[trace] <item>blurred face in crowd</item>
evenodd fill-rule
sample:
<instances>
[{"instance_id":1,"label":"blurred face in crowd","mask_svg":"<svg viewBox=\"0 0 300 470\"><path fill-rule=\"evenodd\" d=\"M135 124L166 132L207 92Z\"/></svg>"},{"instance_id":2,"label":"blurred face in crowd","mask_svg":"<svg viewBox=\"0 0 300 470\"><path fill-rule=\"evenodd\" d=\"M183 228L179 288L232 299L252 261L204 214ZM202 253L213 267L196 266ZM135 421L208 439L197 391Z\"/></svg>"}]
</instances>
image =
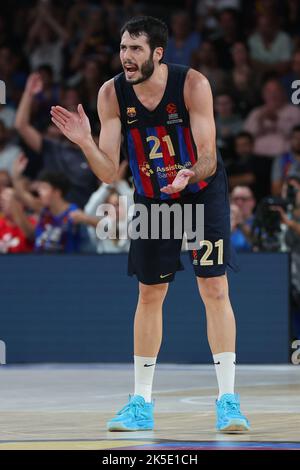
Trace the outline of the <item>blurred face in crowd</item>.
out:
<instances>
[{"instance_id":1,"label":"blurred face in crowd","mask_svg":"<svg viewBox=\"0 0 300 470\"><path fill-rule=\"evenodd\" d=\"M300 77L300 51L294 54L292 62L292 69L296 76Z\"/></svg>"},{"instance_id":2,"label":"blurred face in crowd","mask_svg":"<svg viewBox=\"0 0 300 470\"><path fill-rule=\"evenodd\" d=\"M43 83L43 89L47 88L51 86L53 81L53 77L51 72L42 68L39 71L40 76Z\"/></svg>"},{"instance_id":3,"label":"blurred face in crowd","mask_svg":"<svg viewBox=\"0 0 300 470\"><path fill-rule=\"evenodd\" d=\"M263 90L263 98L265 105L271 109L280 109L284 104L286 100L285 94L283 89L280 83L275 80L270 80L264 85Z\"/></svg>"},{"instance_id":4,"label":"blurred face in crowd","mask_svg":"<svg viewBox=\"0 0 300 470\"><path fill-rule=\"evenodd\" d=\"M5 216L9 217L9 216L11 212L11 204L14 193L14 190L11 188L7 187L1 191L0 196L0 209L3 213Z\"/></svg>"},{"instance_id":5,"label":"blurred face in crowd","mask_svg":"<svg viewBox=\"0 0 300 470\"><path fill-rule=\"evenodd\" d=\"M235 66L239 66L241 65L248 64L248 52L246 46L241 42L235 42L231 50L232 55Z\"/></svg>"},{"instance_id":6,"label":"blurred face in crowd","mask_svg":"<svg viewBox=\"0 0 300 470\"><path fill-rule=\"evenodd\" d=\"M60 199L61 195L60 191L52 186L48 183L47 182L39 181L37 185L37 190L39 198L40 201L44 208L45 207L51 207L51 205L59 199Z\"/></svg>"},{"instance_id":7,"label":"blurred face in crowd","mask_svg":"<svg viewBox=\"0 0 300 470\"><path fill-rule=\"evenodd\" d=\"M221 13L220 18L220 25L222 30L225 35L235 33L236 29L236 21L235 17L231 12L225 11Z\"/></svg>"},{"instance_id":8,"label":"blurred face in crowd","mask_svg":"<svg viewBox=\"0 0 300 470\"><path fill-rule=\"evenodd\" d=\"M230 96L223 94L225 95L220 95L216 97L215 103L215 107L216 111L219 115L220 116L224 118L229 117L232 115L233 109L233 104L232 100Z\"/></svg>"},{"instance_id":9,"label":"blurred face in crowd","mask_svg":"<svg viewBox=\"0 0 300 470\"><path fill-rule=\"evenodd\" d=\"M255 207L255 200L252 192L251 189L245 186L238 186L233 189L233 190L231 194L231 202L237 206L240 210L243 220L245 220L252 215L254 207Z\"/></svg>"},{"instance_id":10,"label":"blurred face in crowd","mask_svg":"<svg viewBox=\"0 0 300 470\"><path fill-rule=\"evenodd\" d=\"M201 45L198 55L200 63L204 65L210 65L215 63L216 61L216 52L214 47L213 44L208 41L204 41Z\"/></svg>"},{"instance_id":11,"label":"blurred face in crowd","mask_svg":"<svg viewBox=\"0 0 300 470\"><path fill-rule=\"evenodd\" d=\"M292 133L291 142L291 148L293 153L300 155L300 131L295 131Z\"/></svg>"},{"instance_id":12,"label":"blurred face in crowd","mask_svg":"<svg viewBox=\"0 0 300 470\"><path fill-rule=\"evenodd\" d=\"M249 137L243 136L239 136L241 137L236 137L235 142L235 151L238 155L242 156L246 156L252 154L253 149L253 145L252 141Z\"/></svg>"},{"instance_id":13,"label":"blurred face in crowd","mask_svg":"<svg viewBox=\"0 0 300 470\"><path fill-rule=\"evenodd\" d=\"M138 36L131 37L127 30L125 31L121 38L120 51L120 58L127 82L133 84L138 84L143 82L150 78L154 71L155 66L157 66L163 54L163 48L158 47L152 52L148 42L148 38L145 34L141 34Z\"/></svg>"},{"instance_id":14,"label":"blurred face in crowd","mask_svg":"<svg viewBox=\"0 0 300 470\"><path fill-rule=\"evenodd\" d=\"M177 13L172 16L171 25L172 32L175 38L179 39L183 39L187 37L189 35L190 31L190 23L189 16L187 13L183 12L178 12L180 13Z\"/></svg>"},{"instance_id":15,"label":"blurred face in crowd","mask_svg":"<svg viewBox=\"0 0 300 470\"><path fill-rule=\"evenodd\" d=\"M84 79L89 82L99 81L100 77L100 70L99 65L96 61L92 60L87 60L84 66L83 73L83 75Z\"/></svg>"},{"instance_id":16,"label":"blurred face in crowd","mask_svg":"<svg viewBox=\"0 0 300 470\"><path fill-rule=\"evenodd\" d=\"M77 107L80 102L79 92L75 89L71 88L63 91L61 100L62 106L69 110L70 111L76 112L77 111Z\"/></svg>"},{"instance_id":17,"label":"blurred face in crowd","mask_svg":"<svg viewBox=\"0 0 300 470\"><path fill-rule=\"evenodd\" d=\"M269 15L260 15L257 22L258 30L261 36L267 41L272 40L277 32L277 26L275 20Z\"/></svg>"}]
</instances>

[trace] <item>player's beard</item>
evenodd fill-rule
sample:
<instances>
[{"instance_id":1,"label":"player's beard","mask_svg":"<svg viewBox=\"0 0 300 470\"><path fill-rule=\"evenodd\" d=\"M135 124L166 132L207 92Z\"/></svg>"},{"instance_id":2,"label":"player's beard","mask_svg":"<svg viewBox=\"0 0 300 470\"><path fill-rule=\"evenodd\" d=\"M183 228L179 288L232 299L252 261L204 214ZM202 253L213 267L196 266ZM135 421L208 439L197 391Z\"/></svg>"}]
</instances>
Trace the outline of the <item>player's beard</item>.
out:
<instances>
[{"instance_id":1,"label":"player's beard","mask_svg":"<svg viewBox=\"0 0 300 470\"><path fill-rule=\"evenodd\" d=\"M151 77L154 71L154 62L151 53L149 59L145 61L142 65L140 70L141 74L141 77L136 79L128 80L127 81L133 85L139 84L145 81Z\"/></svg>"}]
</instances>

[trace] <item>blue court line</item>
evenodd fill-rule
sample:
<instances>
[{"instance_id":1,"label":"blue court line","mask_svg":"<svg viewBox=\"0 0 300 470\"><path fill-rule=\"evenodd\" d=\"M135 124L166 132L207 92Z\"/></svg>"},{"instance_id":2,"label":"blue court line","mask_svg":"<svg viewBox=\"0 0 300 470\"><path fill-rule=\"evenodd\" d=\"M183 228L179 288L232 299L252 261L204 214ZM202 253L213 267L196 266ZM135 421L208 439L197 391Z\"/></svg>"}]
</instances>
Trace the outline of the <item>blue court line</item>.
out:
<instances>
[{"instance_id":1,"label":"blue court line","mask_svg":"<svg viewBox=\"0 0 300 470\"><path fill-rule=\"evenodd\" d=\"M257 449L266 450L300 450L300 442L263 442L259 441L257 442L253 441L249 442L235 441L217 441L195 442L190 442L176 441L178 442L173 442L146 444L127 447L123 447L124 450L131 450L135 449L146 450L156 450L160 449L177 450L191 449L206 450L253 450Z\"/></svg>"}]
</instances>

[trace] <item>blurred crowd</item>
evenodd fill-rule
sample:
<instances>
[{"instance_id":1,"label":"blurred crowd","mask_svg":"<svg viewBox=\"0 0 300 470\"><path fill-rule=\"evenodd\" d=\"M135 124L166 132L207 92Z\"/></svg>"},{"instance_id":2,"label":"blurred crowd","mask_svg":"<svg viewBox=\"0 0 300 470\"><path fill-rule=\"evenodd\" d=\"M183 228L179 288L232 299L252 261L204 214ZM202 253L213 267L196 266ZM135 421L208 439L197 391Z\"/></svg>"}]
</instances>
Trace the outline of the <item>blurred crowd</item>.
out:
<instances>
[{"instance_id":1,"label":"blurred crowd","mask_svg":"<svg viewBox=\"0 0 300 470\"><path fill-rule=\"evenodd\" d=\"M0 9L0 78L6 84L6 104L0 105L0 253L41 252L81 252L116 253L128 250L128 241L120 238L121 225L127 224L127 214L119 199L120 194L132 200L132 184L124 149L122 155L118 181L111 185L104 184L93 175L80 149L64 138L50 120L50 107L59 103L70 111L76 111L78 103L82 103L90 119L94 139L99 137L99 120L97 114L97 93L103 82L120 72L119 49L119 30L124 21L137 14L149 14L162 18L169 25L170 37L164 60L168 62L189 65L202 72L210 81L214 96L217 143L226 165L231 196L232 243L238 251L252 252L261 249L262 230L257 221L256 212L261 202L272 197L269 207L276 213L287 242L280 243L279 252L289 248L291 240L300 240L300 107L294 98L300 74L300 0L193 0L149 3L136 0L31 0L13 1ZM102 241L95 235L99 218L96 208L102 203L109 203L116 209L109 214L108 228L115 236Z\"/></svg>"}]
</instances>

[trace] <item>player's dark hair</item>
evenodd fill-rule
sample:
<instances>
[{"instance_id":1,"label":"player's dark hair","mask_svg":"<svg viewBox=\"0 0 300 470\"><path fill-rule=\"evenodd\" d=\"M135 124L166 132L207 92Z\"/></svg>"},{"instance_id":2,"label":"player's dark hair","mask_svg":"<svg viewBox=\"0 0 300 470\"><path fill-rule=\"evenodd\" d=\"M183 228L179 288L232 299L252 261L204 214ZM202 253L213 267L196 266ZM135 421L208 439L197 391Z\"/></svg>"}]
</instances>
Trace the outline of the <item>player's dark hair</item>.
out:
<instances>
[{"instance_id":1,"label":"player's dark hair","mask_svg":"<svg viewBox=\"0 0 300 470\"><path fill-rule=\"evenodd\" d=\"M165 50L167 46L168 38L168 29L166 24L162 20L155 18L151 16L138 16L134 17L125 23L121 29L120 34L123 35L127 30L131 37L137 37L144 33L147 36L149 45L152 52L158 47L162 47Z\"/></svg>"},{"instance_id":2,"label":"player's dark hair","mask_svg":"<svg viewBox=\"0 0 300 470\"><path fill-rule=\"evenodd\" d=\"M70 183L68 179L63 173L57 172L53 172L46 170L42 170L38 175L37 180L41 182L45 182L47 183L54 188L60 190L61 194L63 198L67 195L70 189Z\"/></svg>"}]
</instances>

